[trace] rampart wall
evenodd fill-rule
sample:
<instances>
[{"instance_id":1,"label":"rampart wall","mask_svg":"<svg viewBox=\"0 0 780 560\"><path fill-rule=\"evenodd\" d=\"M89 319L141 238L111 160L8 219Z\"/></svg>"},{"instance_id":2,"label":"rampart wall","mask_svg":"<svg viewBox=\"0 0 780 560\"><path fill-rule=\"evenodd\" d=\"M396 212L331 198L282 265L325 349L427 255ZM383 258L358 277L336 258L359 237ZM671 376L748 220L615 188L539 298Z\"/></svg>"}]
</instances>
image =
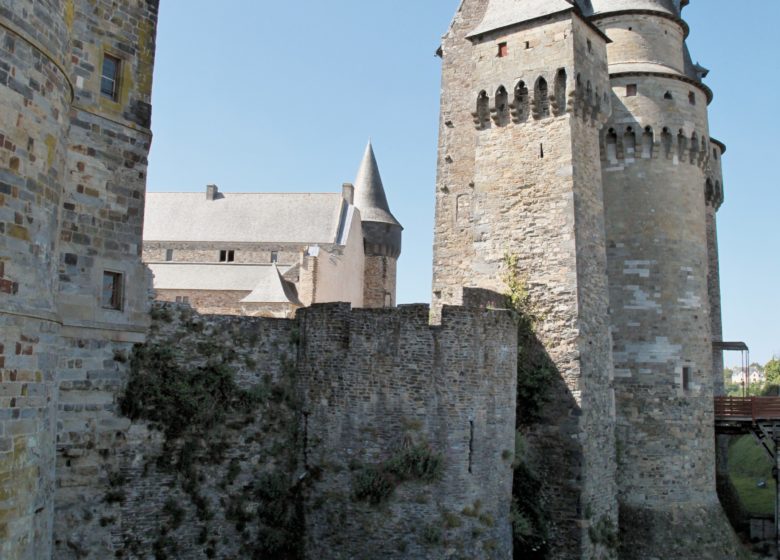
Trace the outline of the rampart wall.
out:
<instances>
[{"instance_id":1,"label":"rampart wall","mask_svg":"<svg viewBox=\"0 0 780 560\"><path fill-rule=\"evenodd\" d=\"M429 306L402 306L396 310L353 310L343 304L303 310L300 314L301 339L298 375L303 394L305 460L308 467L317 466L323 471L322 482L315 482L306 496L307 558L508 558L512 549L510 518L516 382L516 326L508 312L444 307L441 326L429 326ZM420 447L440 458L442 473L433 480L399 481L390 463ZM395 491L380 505L358 496L360 478L387 476Z\"/></svg>"}]
</instances>

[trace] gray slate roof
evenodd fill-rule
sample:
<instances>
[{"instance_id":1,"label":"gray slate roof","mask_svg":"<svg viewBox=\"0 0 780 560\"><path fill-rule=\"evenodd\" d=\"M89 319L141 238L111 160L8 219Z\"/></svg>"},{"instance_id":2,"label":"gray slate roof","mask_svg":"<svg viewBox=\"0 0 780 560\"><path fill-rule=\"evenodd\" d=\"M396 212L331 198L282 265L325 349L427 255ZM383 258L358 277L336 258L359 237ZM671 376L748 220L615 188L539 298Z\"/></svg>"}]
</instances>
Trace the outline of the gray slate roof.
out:
<instances>
[{"instance_id":1,"label":"gray slate roof","mask_svg":"<svg viewBox=\"0 0 780 560\"><path fill-rule=\"evenodd\" d=\"M283 280L279 271L275 265L244 265L213 263L189 263L162 262L148 264L154 275L154 288L161 290L220 291L230 291L251 292L242 302L251 303L292 303L299 304L294 288L284 285L289 283Z\"/></svg>"},{"instance_id":2,"label":"gray slate roof","mask_svg":"<svg viewBox=\"0 0 780 560\"><path fill-rule=\"evenodd\" d=\"M467 37L471 37L491 31L538 18L573 9L573 1L565 0L490 0L486 13L479 25Z\"/></svg>"},{"instance_id":3,"label":"gray slate roof","mask_svg":"<svg viewBox=\"0 0 780 560\"><path fill-rule=\"evenodd\" d=\"M589 15L626 10L649 10L662 12L679 17L680 15L680 0L579 0L582 10L585 15Z\"/></svg>"},{"instance_id":4,"label":"gray slate roof","mask_svg":"<svg viewBox=\"0 0 780 560\"><path fill-rule=\"evenodd\" d=\"M359 211L363 222L376 222L400 225L390 210L376 159L371 142L369 141L354 184L355 192L355 205Z\"/></svg>"},{"instance_id":5,"label":"gray slate roof","mask_svg":"<svg viewBox=\"0 0 780 560\"><path fill-rule=\"evenodd\" d=\"M203 192L193 193L147 193L143 238L147 241L250 243L314 243L329 244L337 242L341 215L345 204L341 193L253 193L219 194L215 200L207 200Z\"/></svg>"}]
</instances>

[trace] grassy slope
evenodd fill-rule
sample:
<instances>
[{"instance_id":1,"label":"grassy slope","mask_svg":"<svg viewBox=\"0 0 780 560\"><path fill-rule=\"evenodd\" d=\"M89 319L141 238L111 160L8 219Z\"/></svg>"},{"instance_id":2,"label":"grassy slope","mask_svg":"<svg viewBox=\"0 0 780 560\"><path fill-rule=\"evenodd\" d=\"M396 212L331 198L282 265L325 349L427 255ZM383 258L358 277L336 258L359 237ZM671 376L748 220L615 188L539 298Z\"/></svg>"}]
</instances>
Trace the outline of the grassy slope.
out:
<instances>
[{"instance_id":1,"label":"grassy slope","mask_svg":"<svg viewBox=\"0 0 780 560\"><path fill-rule=\"evenodd\" d=\"M756 443L752 436L744 436L735 440L729 450L729 470L732 481L737 490L743 505L751 514L774 514L775 483L772 477L772 463L764 450ZM756 484L759 480L766 480L767 488L758 488Z\"/></svg>"}]
</instances>

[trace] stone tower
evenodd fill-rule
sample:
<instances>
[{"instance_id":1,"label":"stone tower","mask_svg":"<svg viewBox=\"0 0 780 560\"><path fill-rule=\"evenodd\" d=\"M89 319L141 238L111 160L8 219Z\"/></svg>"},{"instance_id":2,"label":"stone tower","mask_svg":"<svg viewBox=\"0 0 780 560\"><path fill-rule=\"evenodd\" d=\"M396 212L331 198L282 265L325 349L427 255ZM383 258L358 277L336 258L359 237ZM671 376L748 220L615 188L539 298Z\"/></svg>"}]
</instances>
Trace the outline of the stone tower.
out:
<instances>
[{"instance_id":1,"label":"stone tower","mask_svg":"<svg viewBox=\"0 0 780 560\"><path fill-rule=\"evenodd\" d=\"M558 474L544 478L553 522L551 558L581 559L597 552L587 529L589 525L617 523L614 444L614 409L610 386L611 366L604 220L599 153L599 131L610 111L606 37L567 1L465 0L441 44L443 70L434 252L433 306L461 303L463 286L506 292L506 274L515 274L529 292L538 321L534 333L554 373L555 385L538 426L525 428L531 462L537 471ZM507 260L514 260L517 270L507 271ZM522 416L524 403L518 402L518 416Z\"/></svg>"},{"instance_id":2,"label":"stone tower","mask_svg":"<svg viewBox=\"0 0 780 560\"><path fill-rule=\"evenodd\" d=\"M55 477L56 373L62 324L57 312L56 287L60 217L66 171L68 118L74 92L69 69L69 34L63 1L1 0L0 5L0 181L0 558L48 558L51 553Z\"/></svg>"},{"instance_id":3,"label":"stone tower","mask_svg":"<svg viewBox=\"0 0 780 560\"><path fill-rule=\"evenodd\" d=\"M391 213L371 142L369 141L355 183L355 204L361 215L364 240L365 260L363 301L366 308L394 307L396 303L396 279L397 261L401 251L403 228Z\"/></svg>"},{"instance_id":4,"label":"stone tower","mask_svg":"<svg viewBox=\"0 0 780 560\"><path fill-rule=\"evenodd\" d=\"M117 358L143 339L147 322L145 273L140 258L147 153L151 142L151 84L158 1L119 0L111 3L88 0L0 0L0 558L51 558L53 547L62 547L55 555L67 559L78 546L78 534L94 532L95 520L88 519L85 501L99 502L105 474L97 465L112 455L110 450L121 426L116 422L114 394L121 384L122 366ZM79 530L58 536L62 525L79 526ZM88 547L99 556L100 547Z\"/></svg>"},{"instance_id":5,"label":"stone tower","mask_svg":"<svg viewBox=\"0 0 780 560\"><path fill-rule=\"evenodd\" d=\"M537 321L535 334L555 370L559 382L536 425L526 427L532 465L543 472L561 473L548 483L554 527L552 558L582 558L591 553L596 532L582 530L619 515L622 558L734 558L736 541L716 499L713 400L721 359L712 342L720 339L720 305L715 211L723 201L720 159L725 147L709 135L706 107L713 94L701 81L708 71L692 62L684 41L689 29L680 16L685 0L464 0L442 44L443 72L434 254L433 306L460 302L463 286L506 291L507 274L515 274L527 290ZM517 271L507 271L507 255L517 264ZM523 401L518 399L518 417L522 417Z\"/></svg>"},{"instance_id":6,"label":"stone tower","mask_svg":"<svg viewBox=\"0 0 780 560\"><path fill-rule=\"evenodd\" d=\"M713 94L701 81L708 71L692 62L685 43L688 29L680 14L687 1L669 0L593 0L591 21L609 37L608 54L613 113L602 133L602 164L617 408L618 477L623 558L732 558L732 533L716 497L713 402L715 378L720 378L719 352L713 352L713 339L720 339L720 318L715 211L722 201L720 158L725 147L710 137L707 108ZM698 538L676 538L681 528Z\"/></svg>"}]
</instances>

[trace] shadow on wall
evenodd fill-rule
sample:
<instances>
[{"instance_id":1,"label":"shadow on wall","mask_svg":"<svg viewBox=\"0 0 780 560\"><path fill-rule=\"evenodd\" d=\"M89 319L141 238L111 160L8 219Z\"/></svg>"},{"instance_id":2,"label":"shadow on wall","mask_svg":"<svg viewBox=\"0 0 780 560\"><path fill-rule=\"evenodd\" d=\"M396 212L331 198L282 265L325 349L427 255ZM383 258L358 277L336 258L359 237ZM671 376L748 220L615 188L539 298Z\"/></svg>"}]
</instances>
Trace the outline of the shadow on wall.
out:
<instances>
[{"instance_id":1,"label":"shadow on wall","mask_svg":"<svg viewBox=\"0 0 780 560\"><path fill-rule=\"evenodd\" d=\"M569 435L580 432L581 409L535 331L535 325L539 319L529 305L529 298L522 288L513 291L510 284L510 292L518 292L509 296L478 288L463 288L463 306L470 308L510 308L517 312L518 345L515 455L513 481L512 521L514 558L521 560L541 560L558 557L561 551L582 548L583 533L580 528L583 519L590 523L589 537L595 548L602 549L606 559L617 550L618 538L615 520L605 518L592 521L590 512L581 504L583 448Z\"/></svg>"}]
</instances>

